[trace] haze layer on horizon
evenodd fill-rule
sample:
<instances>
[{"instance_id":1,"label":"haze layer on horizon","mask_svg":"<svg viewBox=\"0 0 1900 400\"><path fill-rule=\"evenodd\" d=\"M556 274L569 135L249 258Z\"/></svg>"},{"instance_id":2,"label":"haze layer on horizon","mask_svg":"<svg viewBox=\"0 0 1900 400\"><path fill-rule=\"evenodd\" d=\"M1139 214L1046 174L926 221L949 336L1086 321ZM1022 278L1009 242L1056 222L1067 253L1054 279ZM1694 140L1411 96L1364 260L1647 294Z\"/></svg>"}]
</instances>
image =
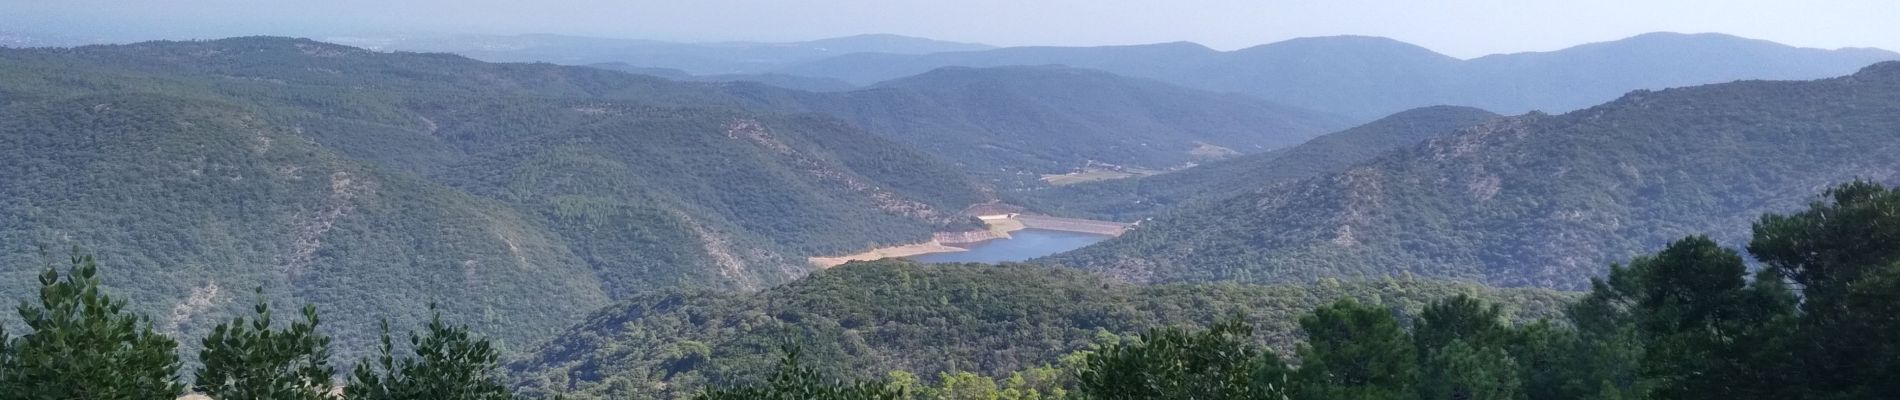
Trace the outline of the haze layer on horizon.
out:
<instances>
[{"instance_id":1,"label":"haze layer on horizon","mask_svg":"<svg viewBox=\"0 0 1900 400\"><path fill-rule=\"evenodd\" d=\"M376 34L508 34L541 33L680 41L794 41L868 33L886 33L1005 46L1038 45L1083 46L1191 41L1219 49L1233 49L1299 37L1349 34L1391 37L1463 58L1499 53L1552 50L1582 43L1612 40L1648 32L1718 32L1806 47L1876 47L1900 50L1900 5L1888 0L1837 0L1814 2L1755 0L1610 0L1586 1L1456 0L1426 2L1393 0L1279 1L1211 0L1134 1L1060 0L930 0L816 0L794 1L732 0L657 1L649 0L404 0L179 0L136 2L117 0L68 0L55 2L0 0L0 29L118 40L213 38L244 35L325 36Z\"/></svg>"}]
</instances>

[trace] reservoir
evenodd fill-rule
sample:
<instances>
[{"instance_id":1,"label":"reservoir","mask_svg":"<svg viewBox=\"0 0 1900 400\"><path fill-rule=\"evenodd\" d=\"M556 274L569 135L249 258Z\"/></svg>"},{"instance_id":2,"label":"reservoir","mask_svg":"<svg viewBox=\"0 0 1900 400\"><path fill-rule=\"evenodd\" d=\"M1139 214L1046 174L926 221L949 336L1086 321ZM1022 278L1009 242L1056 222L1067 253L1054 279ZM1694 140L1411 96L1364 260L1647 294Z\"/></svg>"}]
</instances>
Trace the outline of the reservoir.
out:
<instances>
[{"instance_id":1,"label":"reservoir","mask_svg":"<svg viewBox=\"0 0 1900 400\"><path fill-rule=\"evenodd\" d=\"M965 262L993 263L1025 260L1075 249L1111 238L1111 236L1030 228L1012 232L1009 238L989 241L971 245L968 251L926 254L908 257L917 261L934 263Z\"/></svg>"}]
</instances>

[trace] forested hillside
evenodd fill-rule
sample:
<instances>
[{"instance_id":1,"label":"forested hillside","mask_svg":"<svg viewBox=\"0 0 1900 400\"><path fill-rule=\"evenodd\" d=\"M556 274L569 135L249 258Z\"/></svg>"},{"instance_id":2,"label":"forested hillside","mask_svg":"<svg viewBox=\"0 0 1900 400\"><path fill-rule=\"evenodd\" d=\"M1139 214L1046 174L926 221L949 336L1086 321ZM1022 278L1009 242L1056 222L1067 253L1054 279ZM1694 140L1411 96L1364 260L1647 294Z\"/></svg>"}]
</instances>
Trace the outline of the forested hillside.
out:
<instances>
[{"instance_id":1,"label":"forested hillside","mask_svg":"<svg viewBox=\"0 0 1900 400\"><path fill-rule=\"evenodd\" d=\"M1558 116L1533 114L1487 123L1326 176L1168 213L1119 238L1045 260L1149 282L1220 280L1279 282L1342 276L1377 276L1401 273L1476 279L1496 285L1577 288L1606 265L1688 234L1706 233L1725 243L1741 238L1757 213L1792 209L1829 184L1860 178L1886 183L1900 177L1900 84L1900 63L1881 63L1846 77L1814 81L1751 81L1658 91L1639 91L1603 105Z\"/></svg>"},{"instance_id":2,"label":"forested hillside","mask_svg":"<svg viewBox=\"0 0 1900 400\"><path fill-rule=\"evenodd\" d=\"M933 379L941 372L968 372L990 378L1053 363L1063 356L1117 337L1164 325L1202 325L1237 315L1262 329L1254 340L1285 351L1293 347L1298 314L1340 298L1355 298L1414 313L1428 301L1465 293L1508 305L1512 320L1531 320L1556 316L1573 295L1535 289L1493 289L1468 283L1406 279L1359 282L1326 281L1316 285L1258 286L1225 284L1138 286L1118 283L1084 272L1022 264L988 265L925 265L899 261L848 264L812 275L797 282L755 294L680 291L643 296L603 310L510 367L526 394L564 393L577 398L670 398L691 394L708 386L756 382L771 370L786 339L802 347L808 363L839 377L881 378L891 369Z\"/></svg>"},{"instance_id":3,"label":"forested hillside","mask_svg":"<svg viewBox=\"0 0 1900 400\"><path fill-rule=\"evenodd\" d=\"M779 366L765 380L731 385L696 395L694 399L1209 399L1292 400L1523 399L1564 400L1658 399L1886 399L1900 387L1895 381L1900 310L1894 306L1899 288L1900 192L1863 181L1831 187L1804 211L1757 218L1744 253L1698 234L1677 239L1659 250L1611 266L1607 277L1592 278L1588 295L1564 307L1563 318L1516 324L1496 301L1465 295L1432 299L1416 314L1377 300L1341 298L1298 315L1299 344L1290 352L1258 344L1255 323L1230 318L1201 328L1176 326L1149 330L1136 337L1108 338L1062 358L1060 365L1030 368L997 378L969 373L941 374L934 382L898 369L882 379L833 380L796 346L786 346Z\"/></svg>"},{"instance_id":4,"label":"forested hillside","mask_svg":"<svg viewBox=\"0 0 1900 400\"><path fill-rule=\"evenodd\" d=\"M1086 167L1160 169L1290 146L1350 123L1345 118L1266 102L1244 96L1197 91L1148 80L1123 77L1092 70L1046 66L989 68L945 68L844 93L813 94L756 87L730 87L726 90L763 108L793 112L817 112L842 118L901 142L962 165L974 173L996 177L1014 185L1033 186L1040 175L1072 172Z\"/></svg>"},{"instance_id":5,"label":"forested hillside","mask_svg":"<svg viewBox=\"0 0 1900 400\"><path fill-rule=\"evenodd\" d=\"M1814 79L1842 75L1874 62L1900 59L1900 54L1876 49L1809 49L1719 34L1652 33L1609 42L1582 45L1554 51L1502 54L1463 60L1388 38L1353 36L1299 38L1226 52L1188 43L1074 48L1026 47L913 55L879 54L844 55L779 70L788 74L836 78L863 84L912 75L947 66L1070 65L1208 90L1243 93L1273 102L1369 120L1406 109L1443 104L1472 106L1510 115L1529 111L1566 112L1606 101L1628 91L1724 82L1741 79Z\"/></svg>"},{"instance_id":6,"label":"forested hillside","mask_svg":"<svg viewBox=\"0 0 1900 400\"><path fill-rule=\"evenodd\" d=\"M1043 212L1080 217L1131 221L1186 203L1215 201L1255 190L1340 171L1353 165L1461 128L1473 126L1499 116L1486 111L1468 107L1436 106L1405 111L1356 127L1318 137L1293 147L1209 162L1188 169L1134 179L1111 180L1009 193L1010 199Z\"/></svg>"},{"instance_id":7,"label":"forested hillside","mask_svg":"<svg viewBox=\"0 0 1900 400\"><path fill-rule=\"evenodd\" d=\"M0 189L0 236L8 268L0 295L24 297L39 255L79 246L95 250L113 267L103 277L168 330L191 336L249 303L244 293L259 286L284 303L310 302L333 312L341 353L353 356L370 345L377 318L391 317L400 329L421 320L425 302L440 302L451 320L479 324L509 347L530 345L595 307L645 289L691 287L756 290L796 278L811 269L804 257L927 239L932 231L976 227L956 210L989 199L985 189L951 166L840 121L819 116L758 113L721 105L735 102L709 87L589 68L481 63L457 56L374 52L305 40L244 38L210 41L0 51Z\"/></svg>"}]
</instances>

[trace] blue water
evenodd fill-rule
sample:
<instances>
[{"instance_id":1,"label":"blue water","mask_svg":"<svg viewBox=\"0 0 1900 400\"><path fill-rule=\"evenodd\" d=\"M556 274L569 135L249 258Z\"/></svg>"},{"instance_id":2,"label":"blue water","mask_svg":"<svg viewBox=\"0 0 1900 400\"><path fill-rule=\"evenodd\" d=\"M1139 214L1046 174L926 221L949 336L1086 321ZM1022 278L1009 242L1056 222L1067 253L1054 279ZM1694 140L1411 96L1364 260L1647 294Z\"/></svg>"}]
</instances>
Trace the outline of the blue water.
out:
<instances>
[{"instance_id":1,"label":"blue water","mask_svg":"<svg viewBox=\"0 0 1900 400\"><path fill-rule=\"evenodd\" d=\"M1079 248L1110 238L1109 236L1035 229L1027 229L1011 233L1011 238L984 242L971 247L968 251L928 254L910 257L915 260L934 263L965 262L993 263L1011 261L1020 261Z\"/></svg>"}]
</instances>

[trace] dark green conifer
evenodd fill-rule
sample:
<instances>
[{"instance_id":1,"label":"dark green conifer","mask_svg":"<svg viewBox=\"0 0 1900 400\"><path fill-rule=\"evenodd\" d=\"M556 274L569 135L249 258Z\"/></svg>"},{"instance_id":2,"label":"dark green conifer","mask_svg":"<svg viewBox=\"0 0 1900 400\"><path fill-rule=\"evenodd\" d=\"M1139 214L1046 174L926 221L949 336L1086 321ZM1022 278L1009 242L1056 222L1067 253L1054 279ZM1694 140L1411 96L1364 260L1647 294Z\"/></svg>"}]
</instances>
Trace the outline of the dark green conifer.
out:
<instances>
[{"instance_id":1,"label":"dark green conifer","mask_svg":"<svg viewBox=\"0 0 1900 400\"><path fill-rule=\"evenodd\" d=\"M352 400L506 400L514 398L509 389L496 381L499 354L487 340L476 337L464 326L451 325L443 321L440 312L431 305L433 315L424 335L410 334L410 343L414 356L398 359L385 321L382 330L380 352L377 360L361 362L344 390L345 397Z\"/></svg>"},{"instance_id":2,"label":"dark green conifer","mask_svg":"<svg viewBox=\"0 0 1900 400\"><path fill-rule=\"evenodd\" d=\"M68 274L62 275L49 266L39 277L41 286L38 305L23 301L17 309L29 332L9 344L0 380L0 400L136 400L171 399L183 393L183 386L176 381L180 365L174 340L155 332L150 321L125 311L125 302L106 295L101 287L94 257L74 254Z\"/></svg>"},{"instance_id":3,"label":"dark green conifer","mask_svg":"<svg viewBox=\"0 0 1900 400\"><path fill-rule=\"evenodd\" d=\"M280 330L272 330L272 314L260 288L254 317L247 322L242 316L216 327L204 340L199 359L203 365L196 373L195 390L221 400L314 400L329 399L336 370L329 365L331 339L315 331L319 321L314 306L306 305L303 309L303 319Z\"/></svg>"},{"instance_id":4,"label":"dark green conifer","mask_svg":"<svg viewBox=\"0 0 1900 400\"><path fill-rule=\"evenodd\" d=\"M1298 347L1302 364L1296 375L1293 399L1329 399L1397 400L1414 397L1418 373L1414 342L1389 310L1346 299L1319 308L1300 319L1299 324L1307 336L1307 342Z\"/></svg>"}]
</instances>

